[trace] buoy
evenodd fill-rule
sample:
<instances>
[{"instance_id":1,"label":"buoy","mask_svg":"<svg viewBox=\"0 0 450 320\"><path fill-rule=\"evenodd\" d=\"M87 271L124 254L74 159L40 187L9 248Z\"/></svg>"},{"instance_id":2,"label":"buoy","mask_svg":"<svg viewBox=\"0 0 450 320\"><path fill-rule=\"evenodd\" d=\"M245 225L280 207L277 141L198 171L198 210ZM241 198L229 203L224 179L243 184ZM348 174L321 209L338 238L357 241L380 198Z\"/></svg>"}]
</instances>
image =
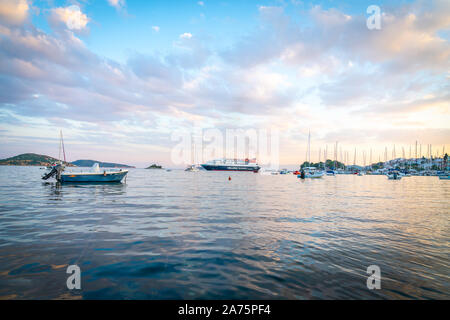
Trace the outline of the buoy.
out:
<instances>
[{"instance_id":1,"label":"buoy","mask_svg":"<svg viewBox=\"0 0 450 320\"><path fill-rule=\"evenodd\" d=\"M231 181L231 177L229 175L228 180Z\"/></svg>"}]
</instances>

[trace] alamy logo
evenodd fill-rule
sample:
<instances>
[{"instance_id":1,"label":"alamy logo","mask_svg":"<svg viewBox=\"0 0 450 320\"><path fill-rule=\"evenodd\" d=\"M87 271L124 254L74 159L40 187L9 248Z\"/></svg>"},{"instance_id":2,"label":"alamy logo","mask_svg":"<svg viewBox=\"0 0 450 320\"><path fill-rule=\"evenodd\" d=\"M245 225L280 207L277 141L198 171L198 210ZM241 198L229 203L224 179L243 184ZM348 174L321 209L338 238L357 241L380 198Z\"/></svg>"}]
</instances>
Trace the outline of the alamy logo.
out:
<instances>
[{"instance_id":1,"label":"alamy logo","mask_svg":"<svg viewBox=\"0 0 450 320\"><path fill-rule=\"evenodd\" d=\"M72 274L67 279L66 283L69 290L76 289L81 289L81 272L80 268L76 265L69 265L66 271L67 274Z\"/></svg>"},{"instance_id":2,"label":"alamy logo","mask_svg":"<svg viewBox=\"0 0 450 320\"><path fill-rule=\"evenodd\" d=\"M371 290L376 289L381 289L381 274L379 266L375 265L372 265L367 268L367 274L371 275L367 278L367 288Z\"/></svg>"},{"instance_id":3,"label":"alamy logo","mask_svg":"<svg viewBox=\"0 0 450 320\"><path fill-rule=\"evenodd\" d=\"M379 6L375 5L370 5L367 9L366 13L371 15L367 18L366 24L368 29L371 30L380 30L381 28L381 10Z\"/></svg>"}]
</instances>

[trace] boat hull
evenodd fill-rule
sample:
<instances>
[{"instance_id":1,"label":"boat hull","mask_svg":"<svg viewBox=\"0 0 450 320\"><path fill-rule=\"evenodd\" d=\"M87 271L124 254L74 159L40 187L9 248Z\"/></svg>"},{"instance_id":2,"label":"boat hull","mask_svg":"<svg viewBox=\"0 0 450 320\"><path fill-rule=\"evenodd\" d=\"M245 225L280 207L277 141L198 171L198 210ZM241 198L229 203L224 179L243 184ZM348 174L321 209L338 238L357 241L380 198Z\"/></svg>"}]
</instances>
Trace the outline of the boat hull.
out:
<instances>
[{"instance_id":1,"label":"boat hull","mask_svg":"<svg viewBox=\"0 0 450 320\"><path fill-rule=\"evenodd\" d=\"M439 179L442 180L450 180L450 176L439 176Z\"/></svg>"},{"instance_id":2,"label":"boat hull","mask_svg":"<svg viewBox=\"0 0 450 320\"><path fill-rule=\"evenodd\" d=\"M318 179L322 178L324 174L305 174L305 177L303 178L312 179ZM301 178L301 175L297 175L298 178Z\"/></svg>"},{"instance_id":3,"label":"boat hull","mask_svg":"<svg viewBox=\"0 0 450 320\"><path fill-rule=\"evenodd\" d=\"M80 173L66 174L62 174L58 182L65 183L89 183L93 182L98 183L108 183L121 182L123 178L127 175L128 171L119 171L121 172L105 173L92 174Z\"/></svg>"},{"instance_id":4,"label":"boat hull","mask_svg":"<svg viewBox=\"0 0 450 320\"><path fill-rule=\"evenodd\" d=\"M237 166L223 165L213 165L203 164L201 165L205 170L212 171L238 171L253 172L257 172L261 169L260 168L259 166L254 167L250 166L244 166L235 165Z\"/></svg>"}]
</instances>

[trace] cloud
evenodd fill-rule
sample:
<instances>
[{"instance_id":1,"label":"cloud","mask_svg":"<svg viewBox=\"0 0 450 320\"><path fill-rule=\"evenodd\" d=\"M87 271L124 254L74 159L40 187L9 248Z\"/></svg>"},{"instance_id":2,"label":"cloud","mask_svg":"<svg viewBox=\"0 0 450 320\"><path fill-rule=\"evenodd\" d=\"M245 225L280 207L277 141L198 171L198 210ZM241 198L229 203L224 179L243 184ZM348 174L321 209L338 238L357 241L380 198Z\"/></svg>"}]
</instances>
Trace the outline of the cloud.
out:
<instances>
[{"instance_id":1,"label":"cloud","mask_svg":"<svg viewBox=\"0 0 450 320\"><path fill-rule=\"evenodd\" d=\"M126 1L124 0L107 0L109 4L119 10L124 8L126 5Z\"/></svg>"},{"instance_id":2,"label":"cloud","mask_svg":"<svg viewBox=\"0 0 450 320\"><path fill-rule=\"evenodd\" d=\"M52 9L51 12L50 20L54 25L58 23L63 23L69 30L78 31L85 29L90 19L83 13L79 7L75 5L72 5L67 7L61 7Z\"/></svg>"},{"instance_id":3,"label":"cloud","mask_svg":"<svg viewBox=\"0 0 450 320\"><path fill-rule=\"evenodd\" d=\"M204 6L204 2L202 1L198 1L197 3L199 4L197 5Z\"/></svg>"},{"instance_id":4,"label":"cloud","mask_svg":"<svg viewBox=\"0 0 450 320\"><path fill-rule=\"evenodd\" d=\"M315 6L309 10L308 16L311 20L312 25L305 28L299 27L284 11L281 7L259 6L262 23L262 27L256 32L245 37L234 46L222 53L223 58L240 66L262 64L275 59L280 59L293 65L301 65L314 64L321 60L327 60L331 56L347 60L388 64L392 70L409 72L427 69L440 70L450 67L450 45L438 32L448 29L450 25L448 1L433 1L431 6L424 2L415 3L406 10L402 7L394 9L383 15L381 30L373 31L366 28L365 16L351 16L336 9L323 9L319 6Z\"/></svg>"},{"instance_id":5,"label":"cloud","mask_svg":"<svg viewBox=\"0 0 450 320\"><path fill-rule=\"evenodd\" d=\"M28 17L29 6L27 0L2 0L0 3L0 25L5 23L9 25L21 25Z\"/></svg>"},{"instance_id":6,"label":"cloud","mask_svg":"<svg viewBox=\"0 0 450 320\"><path fill-rule=\"evenodd\" d=\"M179 36L181 39L188 39L192 38L192 34L190 33L184 33Z\"/></svg>"},{"instance_id":7,"label":"cloud","mask_svg":"<svg viewBox=\"0 0 450 320\"><path fill-rule=\"evenodd\" d=\"M199 122L206 126L221 128L244 126L257 128L275 126L281 129L289 146L298 144L298 136L309 127L319 131L322 141L340 139L353 143L365 143L374 139L395 139L395 133L402 139L415 136L413 128L397 128L400 119L405 123L422 123L421 128L430 129L433 134L425 136L443 141L448 131L448 79L448 40L443 32L448 26L445 2L435 1L431 7L417 3L407 8L397 7L385 13L381 29L374 33L365 27L365 18L331 9L314 6L301 17L309 22L307 27L294 21L283 7L258 7L259 25L225 48L212 45L208 38L186 32L176 38L168 52L133 52L123 64L94 53L77 35L90 26L88 17L81 10L67 13L67 8L56 8L50 11L49 21L53 29L49 34L33 26L25 16L7 21L1 15L0 35L0 117L3 131L1 136L17 142L23 129L29 127L52 135L53 127L63 124L78 141L111 141L110 148L120 149L119 144L142 149L145 144L167 149L170 143L167 138L175 128L188 128ZM78 20L78 28L69 29L68 22L74 14ZM153 26L152 31L159 32L159 26Z\"/></svg>"}]
</instances>

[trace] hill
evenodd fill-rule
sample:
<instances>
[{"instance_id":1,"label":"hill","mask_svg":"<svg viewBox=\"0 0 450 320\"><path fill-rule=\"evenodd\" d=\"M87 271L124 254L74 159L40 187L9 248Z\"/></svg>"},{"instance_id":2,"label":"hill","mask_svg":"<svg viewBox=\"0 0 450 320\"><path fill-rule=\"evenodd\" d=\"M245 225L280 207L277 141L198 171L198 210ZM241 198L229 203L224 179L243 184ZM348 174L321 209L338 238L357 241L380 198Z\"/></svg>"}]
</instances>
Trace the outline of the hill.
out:
<instances>
[{"instance_id":1,"label":"hill","mask_svg":"<svg viewBox=\"0 0 450 320\"><path fill-rule=\"evenodd\" d=\"M152 164L152 165L146 168L147 169L162 169L162 166L154 164Z\"/></svg>"},{"instance_id":2,"label":"hill","mask_svg":"<svg viewBox=\"0 0 450 320\"><path fill-rule=\"evenodd\" d=\"M49 156L36 154L32 153L25 153L27 154L22 154L12 157L0 160L0 165L19 166L47 166L59 161L59 160ZM66 166L73 166L75 165L65 162L64 162Z\"/></svg>"},{"instance_id":3,"label":"hill","mask_svg":"<svg viewBox=\"0 0 450 320\"><path fill-rule=\"evenodd\" d=\"M70 162L74 165L81 167L91 167L95 164L93 163L98 163L100 167L109 168L134 168L134 166L130 166L123 164L114 163L102 162L94 160L77 160L72 162Z\"/></svg>"}]
</instances>

